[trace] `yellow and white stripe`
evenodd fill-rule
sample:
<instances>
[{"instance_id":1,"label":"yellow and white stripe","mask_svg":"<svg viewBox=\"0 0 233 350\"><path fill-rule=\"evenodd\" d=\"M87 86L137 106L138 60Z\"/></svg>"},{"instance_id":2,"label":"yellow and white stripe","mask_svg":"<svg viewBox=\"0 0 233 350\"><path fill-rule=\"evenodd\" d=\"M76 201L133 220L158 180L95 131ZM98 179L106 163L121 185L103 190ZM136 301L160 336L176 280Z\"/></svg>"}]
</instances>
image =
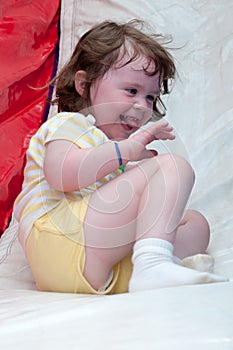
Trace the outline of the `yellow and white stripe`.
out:
<instances>
[{"instance_id":1,"label":"yellow and white stripe","mask_svg":"<svg viewBox=\"0 0 233 350\"><path fill-rule=\"evenodd\" d=\"M44 176L43 170L43 166L46 144L53 140L62 139L70 141L76 144L81 148L87 148L94 147L109 141L106 135L94 125L95 119L90 115L86 117L79 113L66 113L60 113L50 119L41 126L37 132L31 139L29 147L27 151L27 161L24 173L24 180L22 190L15 202L14 209L15 216L19 224L19 239L23 247L25 247L25 243L34 222L45 213L56 207L63 199L67 198L75 200L80 198L94 191L94 190L121 173L117 170L96 183L91 185L86 188L79 191L65 193L57 191L50 187Z\"/></svg>"}]
</instances>

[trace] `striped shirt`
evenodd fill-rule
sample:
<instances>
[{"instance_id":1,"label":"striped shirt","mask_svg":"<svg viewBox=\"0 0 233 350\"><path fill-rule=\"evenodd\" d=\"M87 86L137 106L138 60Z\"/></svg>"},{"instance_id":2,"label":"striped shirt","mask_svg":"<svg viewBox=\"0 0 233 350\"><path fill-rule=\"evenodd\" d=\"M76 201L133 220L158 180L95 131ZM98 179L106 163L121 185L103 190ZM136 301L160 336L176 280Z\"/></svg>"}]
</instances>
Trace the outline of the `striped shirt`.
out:
<instances>
[{"instance_id":1,"label":"striped shirt","mask_svg":"<svg viewBox=\"0 0 233 350\"><path fill-rule=\"evenodd\" d=\"M43 166L45 155L46 144L51 141L60 139L67 140L75 144L81 148L88 148L97 146L106 142L110 142L107 136L99 129L95 125L95 119L91 114L86 117L79 113L62 112L58 114L44 123L39 129L35 135L31 138L29 147L26 154L27 160L24 172L24 180L21 192L16 199L14 207L14 213L16 218L19 223L19 240L23 247L29 234L34 222L45 213L56 207L64 198L75 200L82 198L87 194L92 192L105 183L122 173L118 170L108 175L99 181L79 191L69 192L64 192L56 190L49 185L45 178L43 170Z\"/></svg>"}]
</instances>

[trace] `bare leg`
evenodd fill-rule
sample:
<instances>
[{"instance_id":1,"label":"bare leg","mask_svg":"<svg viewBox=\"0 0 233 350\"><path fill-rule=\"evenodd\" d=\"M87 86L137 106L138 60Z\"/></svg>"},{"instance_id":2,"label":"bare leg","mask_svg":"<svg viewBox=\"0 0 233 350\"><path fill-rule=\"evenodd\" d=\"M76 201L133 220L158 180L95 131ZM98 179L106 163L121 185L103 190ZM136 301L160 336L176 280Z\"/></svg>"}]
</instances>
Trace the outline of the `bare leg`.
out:
<instances>
[{"instance_id":1,"label":"bare leg","mask_svg":"<svg viewBox=\"0 0 233 350\"><path fill-rule=\"evenodd\" d=\"M178 227L175 241L174 242L174 255L182 259L188 256L191 256L197 254L205 254L209 243L210 236L210 232L209 225L207 221L203 215L198 212L194 210L187 210L183 219Z\"/></svg>"},{"instance_id":2,"label":"bare leg","mask_svg":"<svg viewBox=\"0 0 233 350\"><path fill-rule=\"evenodd\" d=\"M105 282L113 266L117 262L127 255L132 249L135 241L142 238L157 237L173 242L175 238L176 229L182 217L184 209L193 185L194 176L191 168L185 160L177 156L171 155L163 155L150 159L146 160L100 188L94 192L90 200L84 227L86 244L86 262L84 270L84 275L94 288L97 288Z\"/></svg>"},{"instance_id":3,"label":"bare leg","mask_svg":"<svg viewBox=\"0 0 233 350\"><path fill-rule=\"evenodd\" d=\"M131 251L136 240L150 245L151 240L161 242L169 247L169 260L172 256L173 244L176 240L178 226L181 221L186 204L193 185L194 177L192 169L184 159L173 155L163 155L152 159L146 160L134 168L100 188L92 195L87 213L84 227L86 244L86 260L84 270L84 275L93 287L97 289L106 281L114 264L120 260ZM177 284L185 284L211 282L209 277L200 280L198 272L178 266L174 267L177 271L172 281L165 281L175 274L173 265L172 271L168 276L164 273L165 278L159 284L151 285L155 271L150 274L149 285L145 283L143 288L148 289ZM144 247L144 251L150 251L152 247ZM144 269L139 277L139 283L144 273ZM184 271L185 278L178 278ZM155 270L160 272L160 267ZM182 254L187 255L184 250ZM136 265L134 262L134 270ZM157 278L155 275L155 283Z\"/></svg>"}]
</instances>

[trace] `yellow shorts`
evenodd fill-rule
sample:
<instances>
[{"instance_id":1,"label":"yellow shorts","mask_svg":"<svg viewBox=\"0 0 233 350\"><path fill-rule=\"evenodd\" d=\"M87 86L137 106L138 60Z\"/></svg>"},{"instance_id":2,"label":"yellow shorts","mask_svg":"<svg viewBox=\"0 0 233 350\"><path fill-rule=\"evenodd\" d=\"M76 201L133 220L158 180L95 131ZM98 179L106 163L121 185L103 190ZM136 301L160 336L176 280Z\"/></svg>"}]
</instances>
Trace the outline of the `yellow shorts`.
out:
<instances>
[{"instance_id":1,"label":"yellow shorts","mask_svg":"<svg viewBox=\"0 0 233 350\"><path fill-rule=\"evenodd\" d=\"M83 225L88 205L89 198L88 196L78 201L74 201L64 200L54 209L50 212L45 214L35 222L26 243L26 255L37 285L38 289L43 291L94 294L109 294L124 293L128 291L128 284L132 272L131 253L113 267L113 277L108 287L103 291L97 291L90 285L83 275L83 271L85 263L85 242L83 230Z\"/></svg>"}]
</instances>

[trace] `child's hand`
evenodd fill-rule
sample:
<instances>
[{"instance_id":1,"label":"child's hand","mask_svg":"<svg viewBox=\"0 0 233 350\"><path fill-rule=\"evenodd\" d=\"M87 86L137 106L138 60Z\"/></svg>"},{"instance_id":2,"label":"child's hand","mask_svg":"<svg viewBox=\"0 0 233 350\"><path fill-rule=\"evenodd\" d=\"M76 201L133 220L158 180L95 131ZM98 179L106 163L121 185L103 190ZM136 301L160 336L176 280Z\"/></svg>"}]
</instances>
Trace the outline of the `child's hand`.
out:
<instances>
[{"instance_id":1,"label":"child's hand","mask_svg":"<svg viewBox=\"0 0 233 350\"><path fill-rule=\"evenodd\" d=\"M152 125L146 129L139 132L130 137L127 141L129 146L129 153L130 161L136 161L152 157L156 154L154 152L146 149L146 146L155 140L174 140L176 135L172 134L173 129L168 122L163 121Z\"/></svg>"}]
</instances>

